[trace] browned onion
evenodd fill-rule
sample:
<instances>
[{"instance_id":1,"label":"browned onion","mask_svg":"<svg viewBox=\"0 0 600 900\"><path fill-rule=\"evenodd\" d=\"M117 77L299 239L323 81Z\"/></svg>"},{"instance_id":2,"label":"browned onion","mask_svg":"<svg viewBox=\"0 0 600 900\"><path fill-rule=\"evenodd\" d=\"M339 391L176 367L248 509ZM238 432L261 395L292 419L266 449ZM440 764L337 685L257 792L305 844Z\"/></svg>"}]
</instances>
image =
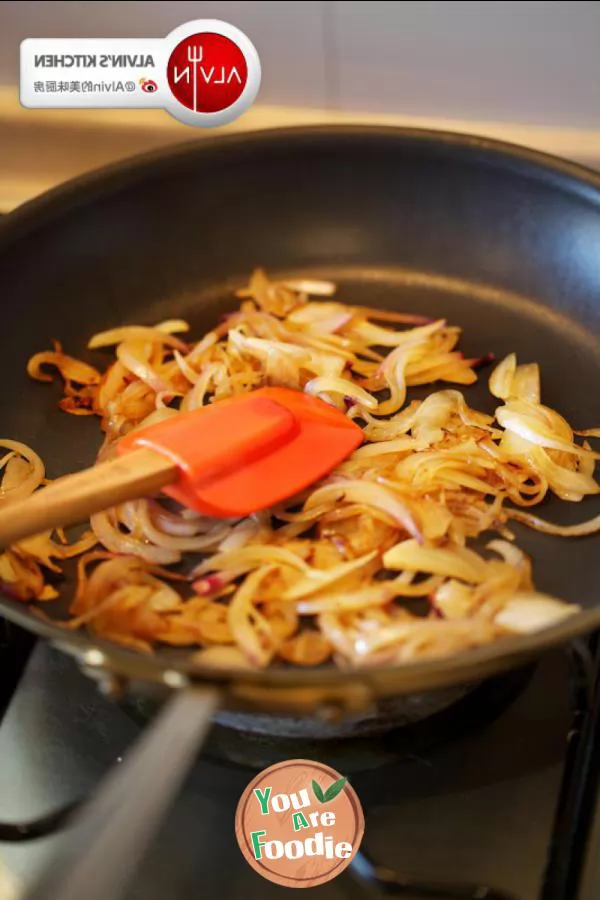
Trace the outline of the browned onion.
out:
<instances>
[{"instance_id":1,"label":"browned onion","mask_svg":"<svg viewBox=\"0 0 600 900\"><path fill-rule=\"evenodd\" d=\"M147 498L93 516L93 534L63 551L50 534L35 537L0 555L0 580L21 599L52 599L55 588L44 583L43 568L58 568L70 552L84 552L96 538L106 549L83 555L71 627L88 627L104 638L147 653L157 644L199 648L198 664L264 666L278 659L297 665L317 665L332 656L339 666L374 666L457 653L514 634L550 626L579 608L535 592L532 563L516 545L507 524L512 519L549 534L576 537L600 531L600 516L575 526L553 525L523 509L539 504L549 493L574 503L600 491L593 472L600 455L579 437L600 437L599 428L574 432L562 414L542 404L539 366L510 355L491 373L490 389L500 402L494 417L470 408L461 391L441 385L421 401L405 402L413 385L473 384L481 358L467 358L457 349L461 329L442 320L352 306L330 299L336 286L304 278L274 281L258 269L238 295L243 302L195 344L173 336L189 327L180 320L112 329L92 337L90 348L114 345L117 359L104 374L64 354L60 346L31 358L30 375L49 381L44 365L57 368L65 382L60 408L75 415L98 414L106 437L98 460L111 458L122 435L176 415L175 399L184 412L272 383L317 395L364 425L365 444L324 480L278 506L242 520L216 520ZM24 496L41 485L45 474L38 457L22 445L6 443L2 488L7 498ZM205 558L180 575L159 567L184 562L198 552ZM491 530L503 539L490 539L483 554L472 549L469 541ZM417 616L407 604L415 596L429 599L429 616ZM168 583L179 578L178 590Z\"/></svg>"}]
</instances>

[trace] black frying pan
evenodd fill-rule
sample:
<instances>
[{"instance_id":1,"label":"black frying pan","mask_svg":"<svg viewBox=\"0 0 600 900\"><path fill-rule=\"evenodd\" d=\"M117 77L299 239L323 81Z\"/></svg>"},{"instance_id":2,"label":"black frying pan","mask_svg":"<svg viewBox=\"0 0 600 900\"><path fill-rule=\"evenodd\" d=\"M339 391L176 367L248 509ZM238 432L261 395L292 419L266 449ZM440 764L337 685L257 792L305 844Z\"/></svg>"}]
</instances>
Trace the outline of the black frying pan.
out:
<instances>
[{"instance_id":1,"label":"black frying pan","mask_svg":"<svg viewBox=\"0 0 600 900\"><path fill-rule=\"evenodd\" d=\"M58 336L69 351L80 355L91 333L120 324L183 316L199 331L208 329L232 304L231 293L258 264L272 273L327 277L339 283L342 300L445 317L464 328L461 346L469 356L516 351L521 361L540 362L544 402L564 413L576 429L600 423L600 175L534 152L473 137L408 130L353 128L310 128L208 140L117 166L62 187L10 214L0 232L0 296L3 302L0 401L3 435L23 440L39 451L53 477L91 463L99 442L97 422L59 414L52 390L27 381L25 360ZM220 703L301 710L358 708L377 695L406 693L474 680L510 666L600 624L598 539L558 539L517 528L520 545L533 556L537 588L581 605L585 612L533 637L510 639L448 659L362 672L271 670L254 673L220 673ZM215 684L215 673L191 668L184 652L162 651L146 658L43 623L24 605L4 597L0 609L3 615L60 644L98 674L178 686ZM576 522L600 512L596 499L578 505L549 500L541 514L556 521ZM483 375L478 386L466 389L471 406L492 409ZM64 616L67 603L43 606L49 615ZM206 714L213 708L215 695L202 694ZM189 728L191 745L198 740L199 729ZM69 581L62 590L68 603Z\"/></svg>"}]
</instances>

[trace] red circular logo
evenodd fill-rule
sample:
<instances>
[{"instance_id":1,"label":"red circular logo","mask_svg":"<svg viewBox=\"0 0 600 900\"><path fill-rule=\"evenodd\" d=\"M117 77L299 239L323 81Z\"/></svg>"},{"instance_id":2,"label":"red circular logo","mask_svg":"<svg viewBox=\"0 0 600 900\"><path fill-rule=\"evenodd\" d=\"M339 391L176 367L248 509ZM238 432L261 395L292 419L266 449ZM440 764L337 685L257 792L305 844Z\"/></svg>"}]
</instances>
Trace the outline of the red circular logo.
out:
<instances>
[{"instance_id":1,"label":"red circular logo","mask_svg":"<svg viewBox=\"0 0 600 900\"><path fill-rule=\"evenodd\" d=\"M248 71L246 60L243 53L234 41L221 34L207 32L190 35L180 42L171 53L167 66L167 76L170 89L176 99L185 107L198 113L215 113L228 108L239 99L247 83Z\"/></svg>"}]
</instances>

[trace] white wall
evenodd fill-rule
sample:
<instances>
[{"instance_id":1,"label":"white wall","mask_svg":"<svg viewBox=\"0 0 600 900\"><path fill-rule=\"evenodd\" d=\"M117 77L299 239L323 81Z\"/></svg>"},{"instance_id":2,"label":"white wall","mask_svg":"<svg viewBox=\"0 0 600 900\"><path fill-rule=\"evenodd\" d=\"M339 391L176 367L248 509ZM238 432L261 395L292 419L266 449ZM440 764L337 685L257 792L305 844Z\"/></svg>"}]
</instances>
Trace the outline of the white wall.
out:
<instances>
[{"instance_id":1,"label":"white wall","mask_svg":"<svg viewBox=\"0 0 600 900\"><path fill-rule=\"evenodd\" d=\"M537 1L465 2L346 2L342 0L316 0L312 2L70 2L17 2L0 2L0 84L17 82L18 41L26 37L161 36L182 22L201 17L223 18L242 28L256 44L263 62L263 82L259 102L264 103L464 119L506 121L569 127L600 128L600 2Z\"/></svg>"}]
</instances>

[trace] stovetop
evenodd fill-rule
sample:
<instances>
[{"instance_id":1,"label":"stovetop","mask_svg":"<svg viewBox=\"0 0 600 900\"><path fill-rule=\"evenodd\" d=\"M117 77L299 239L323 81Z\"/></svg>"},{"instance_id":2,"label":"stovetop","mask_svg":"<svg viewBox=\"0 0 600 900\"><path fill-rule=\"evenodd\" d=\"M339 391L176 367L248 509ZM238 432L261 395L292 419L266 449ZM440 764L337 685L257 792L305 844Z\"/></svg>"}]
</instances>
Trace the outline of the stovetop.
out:
<instances>
[{"instance_id":1,"label":"stovetop","mask_svg":"<svg viewBox=\"0 0 600 900\"><path fill-rule=\"evenodd\" d=\"M581 843L573 828L581 826L582 787L580 774L583 763L581 741L572 741L560 805L559 830L555 823L569 735L587 723L585 708L573 722L572 699L583 696L574 689L572 663L565 652L554 652L542 659L516 699L491 722L484 703L468 734L462 728L439 746L411 748L397 743L397 754L387 764L350 775L367 817L364 848L380 865L425 882L487 884L518 900L596 900L600 893L600 865L595 860L600 843L600 817L595 825L579 892L568 886L573 857ZM37 644L0 725L0 821L32 820L88 793L110 766L117 763L139 732L139 727L124 710L102 697L72 661L44 644ZM198 896L205 898L289 897L288 890L263 880L244 862L234 836L234 814L239 799L253 771L205 755L200 758L131 887L126 900L176 900ZM0 859L25 882L35 877L62 839L60 834L24 843L0 842ZM314 889L312 896L326 900L378 896L373 884L360 881L350 869L336 880ZM401 888L395 894L410 900L431 896ZM593 773L588 773L582 794L593 798ZM440 900L465 894L437 893ZM496 895L481 893L466 896L492 899ZM0 682L6 680L0 651Z\"/></svg>"}]
</instances>

